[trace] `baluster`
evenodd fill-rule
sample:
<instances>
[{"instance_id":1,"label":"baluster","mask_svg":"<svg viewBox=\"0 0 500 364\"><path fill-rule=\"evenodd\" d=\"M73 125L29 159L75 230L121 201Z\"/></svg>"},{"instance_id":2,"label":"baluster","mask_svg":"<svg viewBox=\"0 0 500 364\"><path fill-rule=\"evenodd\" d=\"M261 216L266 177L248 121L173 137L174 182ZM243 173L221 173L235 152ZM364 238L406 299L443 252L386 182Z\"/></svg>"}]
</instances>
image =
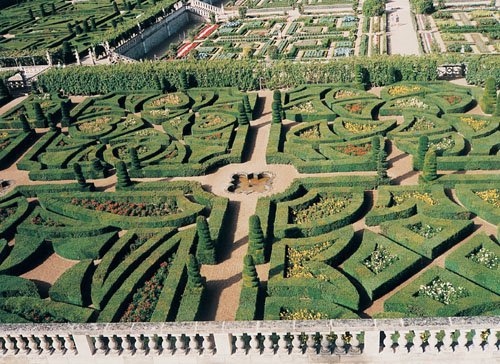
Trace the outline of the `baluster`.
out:
<instances>
[{"instance_id":1,"label":"baluster","mask_svg":"<svg viewBox=\"0 0 500 364\"><path fill-rule=\"evenodd\" d=\"M344 354L346 353L345 344L344 340L342 336L343 335L342 333L338 333L335 340L335 344L334 353L339 354Z\"/></svg>"},{"instance_id":2,"label":"baluster","mask_svg":"<svg viewBox=\"0 0 500 364\"><path fill-rule=\"evenodd\" d=\"M442 345L440 349L441 352L449 352L453 351L453 346L452 348L453 342L451 335L451 332L447 330L444 330L444 335L442 341Z\"/></svg>"},{"instance_id":3,"label":"baluster","mask_svg":"<svg viewBox=\"0 0 500 364\"><path fill-rule=\"evenodd\" d=\"M20 335L17 335L16 338L17 344L18 350L19 348L20 353L25 355L29 353L29 349L25 340L25 338Z\"/></svg>"},{"instance_id":4,"label":"baluster","mask_svg":"<svg viewBox=\"0 0 500 364\"><path fill-rule=\"evenodd\" d=\"M482 343L482 339L480 333L482 332L479 330L475 329L474 332L474 334L472 338L472 342L470 346L469 347L469 351L480 352L483 350L481 345Z\"/></svg>"},{"instance_id":5,"label":"baluster","mask_svg":"<svg viewBox=\"0 0 500 364\"><path fill-rule=\"evenodd\" d=\"M490 329L490 332L487 338L488 347L490 351L496 351L497 349L496 342L497 344L497 331L493 329Z\"/></svg>"},{"instance_id":6,"label":"baluster","mask_svg":"<svg viewBox=\"0 0 500 364\"><path fill-rule=\"evenodd\" d=\"M125 335L122 339L122 344L123 352L122 350L123 355L128 356L133 355L134 351L134 348L131 341L130 337L127 335Z\"/></svg>"},{"instance_id":7,"label":"baluster","mask_svg":"<svg viewBox=\"0 0 500 364\"><path fill-rule=\"evenodd\" d=\"M61 339L58 335L54 335L53 337L52 335L52 346L54 350L53 355L64 355L66 351L66 349L63 344L64 344L62 338Z\"/></svg>"},{"instance_id":8,"label":"baluster","mask_svg":"<svg viewBox=\"0 0 500 364\"><path fill-rule=\"evenodd\" d=\"M148 346L147 350L150 351L148 352L154 355L159 355L160 351L159 339L160 338L155 335L149 335L148 338Z\"/></svg>"},{"instance_id":9,"label":"baluster","mask_svg":"<svg viewBox=\"0 0 500 364\"><path fill-rule=\"evenodd\" d=\"M177 335L176 338L175 346L176 350L176 354L177 352L180 354L186 354L187 352L185 339L184 339L183 335Z\"/></svg>"},{"instance_id":10,"label":"baluster","mask_svg":"<svg viewBox=\"0 0 500 364\"><path fill-rule=\"evenodd\" d=\"M201 354L201 348L197 335L190 335L189 339L189 352L190 354L199 355Z\"/></svg>"},{"instance_id":11,"label":"baluster","mask_svg":"<svg viewBox=\"0 0 500 364\"><path fill-rule=\"evenodd\" d=\"M317 354L316 341L314 335L315 337L315 333L312 333L307 335L306 348L306 353L309 354Z\"/></svg>"},{"instance_id":12,"label":"baluster","mask_svg":"<svg viewBox=\"0 0 500 364\"><path fill-rule=\"evenodd\" d=\"M289 344L288 339L286 333L281 333L283 334L279 334L277 344L277 353L280 354L289 354Z\"/></svg>"},{"instance_id":13,"label":"baluster","mask_svg":"<svg viewBox=\"0 0 500 364\"><path fill-rule=\"evenodd\" d=\"M40 338L40 344L42 351L42 353L48 355L52 354L53 351L50 340L49 339L46 335L42 335Z\"/></svg>"},{"instance_id":14,"label":"baluster","mask_svg":"<svg viewBox=\"0 0 500 364\"><path fill-rule=\"evenodd\" d=\"M423 332L421 333L417 331L415 331L415 335L413 339L413 344L414 344L411 350L417 353L422 353L423 351L423 340L421 336L422 333L423 335Z\"/></svg>"},{"instance_id":15,"label":"baluster","mask_svg":"<svg viewBox=\"0 0 500 364\"><path fill-rule=\"evenodd\" d=\"M398 340L398 349L400 353L408 353L410 349L409 344L408 346L408 341L407 337L410 333L410 331L399 331L400 335L399 339Z\"/></svg>"},{"instance_id":16,"label":"baluster","mask_svg":"<svg viewBox=\"0 0 500 364\"><path fill-rule=\"evenodd\" d=\"M236 354L242 355L246 354L246 347L245 338L243 334L239 334L241 335L235 335L236 337L235 348L236 346Z\"/></svg>"},{"instance_id":17,"label":"baluster","mask_svg":"<svg viewBox=\"0 0 500 364\"><path fill-rule=\"evenodd\" d=\"M251 353L256 354L260 354L261 352L260 341L258 335L259 334L252 334L251 337L250 344L249 342L250 346Z\"/></svg>"},{"instance_id":18,"label":"baluster","mask_svg":"<svg viewBox=\"0 0 500 364\"><path fill-rule=\"evenodd\" d=\"M146 346L145 344L143 335L136 335L138 336L134 336L136 340L135 341L136 354L141 355L146 355L147 353Z\"/></svg>"},{"instance_id":19,"label":"baluster","mask_svg":"<svg viewBox=\"0 0 500 364\"><path fill-rule=\"evenodd\" d=\"M274 347L274 343L272 339L272 334L264 334L264 342L263 344L264 348L263 353L267 355L274 355L275 352Z\"/></svg>"},{"instance_id":20,"label":"baluster","mask_svg":"<svg viewBox=\"0 0 500 364\"><path fill-rule=\"evenodd\" d=\"M299 333L295 333L294 335L293 333L292 346L291 350L292 354L302 355L303 354L302 343L300 337L301 334Z\"/></svg>"},{"instance_id":21,"label":"baluster","mask_svg":"<svg viewBox=\"0 0 500 364\"><path fill-rule=\"evenodd\" d=\"M65 344L64 344L67 351L68 353L76 355L77 353L76 346L72 336L69 334L67 334L64 338Z\"/></svg>"},{"instance_id":22,"label":"baluster","mask_svg":"<svg viewBox=\"0 0 500 364\"><path fill-rule=\"evenodd\" d=\"M215 352L215 348L214 341L211 335L204 335L203 338L203 354L212 355L214 355Z\"/></svg>"},{"instance_id":23,"label":"baluster","mask_svg":"<svg viewBox=\"0 0 500 364\"><path fill-rule=\"evenodd\" d=\"M353 332L350 340L349 353L356 354L360 354L361 352L360 344L359 340L357 336L359 334Z\"/></svg>"},{"instance_id":24,"label":"baluster","mask_svg":"<svg viewBox=\"0 0 500 364\"><path fill-rule=\"evenodd\" d=\"M15 355L17 354L19 350L16 348L16 344L14 339L9 335L8 335L4 338L5 340L5 344L7 351L6 355Z\"/></svg>"},{"instance_id":25,"label":"baluster","mask_svg":"<svg viewBox=\"0 0 500 364\"><path fill-rule=\"evenodd\" d=\"M102 336L100 335L95 337L95 345L97 350L97 354L104 355L108 352L107 351L106 345ZM56 351L58 350L56 347L56 337L53 337L54 341L53 342L53 346Z\"/></svg>"},{"instance_id":26,"label":"baluster","mask_svg":"<svg viewBox=\"0 0 500 364\"><path fill-rule=\"evenodd\" d=\"M110 355L116 356L120 355L121 351L121 350L117 337L113 335L109 337L109 344L108 344L110 351Z\"/></svg>"},{"instance_id":27,"label":"baluster","mask_svg":"<svg viewBox=\"0 0 500 364\"><path fill-rule=\"evenodd\" d=\"M31 335L29 336L28 337L28 346L31 354L34 354L39 355L42 351L40 347L38 342L34 336L35 335Z\"/></svg>"},{"instance_id":28,"label":"baluster","mask_svg":"<svg viewBox=\"0 0 500 364\"><path fill-rule=\"evenodd\" d=\"M456 330L459 331L459 335L457 339L457 344L455 347L455 352L466 352L469 350L468 349L466 345L468 341L466 337L466 333L465 330Z\"/></svg>"},{"instance_id":29,"label":"baluster","mask_svg":"<svg viewBox=\"0 0 500 364\"><path fill-rule=\"evenodd\" d=\"M437 348L436 348L438 341L436 337L436 331L432 331L431 329L428 339L428 345L426 348L426 352L433 354L437 351Z\"/></svg>"},{"instance_id":30,"label":"baluster","mask_svg":"<svg viewBox=\"0 0 500 364\"><path fill-rule=\"evenodd\" d=\"M1 338L0 336L0 353L4 355L6 353L7 349L5 347L5 343L2 336Z\"/></svg>"},{"instance_id":31,"label":"baluster","mask_svg":"<svg viewBox=\"0 0 500 364\"><path fill-rule=\"evenodd\" d=\"M320 352L322 354L327 355L331 354L331 344L329 339L328 338L329 333L324 333L321 335L321 339L320 346L321 347Z\"/></svg>"},{"instance_id":32,"label":"baluster","mask_svg":"<svg viewBox=\"0 0 500 364\"><path fill-rule=\"evenodd\" d=\"M172 336L166 335L164 336L161 344L162 350L165 354L170 354L172 355L174 351L174 348L171 337Z\"/></svg>"}]
</instances>

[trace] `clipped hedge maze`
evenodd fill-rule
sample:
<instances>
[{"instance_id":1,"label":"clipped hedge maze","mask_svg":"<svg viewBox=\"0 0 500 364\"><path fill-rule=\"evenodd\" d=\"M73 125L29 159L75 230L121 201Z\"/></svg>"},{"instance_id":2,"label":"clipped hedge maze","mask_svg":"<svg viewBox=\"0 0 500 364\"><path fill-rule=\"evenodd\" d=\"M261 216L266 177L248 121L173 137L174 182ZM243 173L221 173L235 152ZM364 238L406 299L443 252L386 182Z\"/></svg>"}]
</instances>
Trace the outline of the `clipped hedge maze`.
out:
<instances>
[{"instance_id":1,"label":"clipped hedge maze","mask_svg":"<svg viewBox=\"0 0 500 364\"><path fill-rule=\"evenodd\" d=\"M289 120L282 124L273 124L267 151L267 163L292 164L302 173L358 171L376 170L376 156L372 155L371 141L374 136L388 137L401 150L416 157L419 137L428 136L428 148L436 149L438 170L472 170L476 169L493 170L500 168L500 159L498 155L500 148L499 117L466 113L476 105L476 90L443 82L416 83L412 82L401 82L381 89L380 97L352 85L312 85L302 86L284 93L282 100L285 116ZM398 123L394 118L403 116L403 123Z\"/></svg>"},{"instance_id":2,"label":"clipped hedge maze","mask_svg":"<svg viewBox=\"0 0 500 364\"><path fill-rule=\"evenodd\" d=\"M76 184L17 187L9 194L0 199L0 232L5 239L0 240L0 322L103 322L196 320L203 296L203 288L193 287L188 284L186 267L189 254L196 254L198 238L194 223L199 215L208 218L209 232L217 252L227 208L228 200L205 192L199 184L191 182L138 183L124 192L107 193L84 190ZM76 264L64 272L49 289L48 296L41 296L36 286L31 281L18 277L38 266L53 252L64 258L73 260Z\"/></svg>"},{"instance_id":3,"label":"clipped hedge maze","mask_svg":"<svg viewBox=\"0 0 500 364\"><path fill-rule=\"evenodd\" d=\"M368 311L376 317L473 315L498 313L500 305L496 284L500 259L498 243L482 233L474 235L473 213L452 201L442 185L400 186L382 186L378 188L375 201L371 201L375 177L332 177L328 178L308 178L295 181L286 192L258 200L257 210L266 238L270 267L265 300L256 298L257 290L244 289L245 301L241 301L238 319L254 319L257 310L246 306L263 304L265 319L296 319L347 318L363 316L374 302L410 279L410 284L390 295L381 309ZM444 259L446 268L438 268L434 260L459 243L460 247L454 250ZM459 186L468 193L482 191L483 185ZM491 193L482 197L489 199L482 208L487 210L493 199ZM449 289L448 296L442 297L439 293Z\"/></svg>"},{"instance_id":4,"label":"clipped hedge maze","mask_svg":"<svg viewBox=\"0 0 500 364\"><path fill-rule=\"evenodd\" d=\"M89 98L71 110L68 119L63 119L62 126L69 128L63 132L58 128L45 133L17 165L19 169L28 170L31 180L62 180L73 179L73 164L79 163L86 178L105 178L119 161L125 161L132 177L160 177L201 175L214 168L231 163L240 162L247 137L248 124L239 123L238 105L243 102L243 94L233 88L219 89L191 89L186 92L131 94L109 94L101 97ZM257 98L257 94L249 94L246 114L251 121ZM136 148L139 164L131 165L130 148Z\"/></svg>"}]
</instances>

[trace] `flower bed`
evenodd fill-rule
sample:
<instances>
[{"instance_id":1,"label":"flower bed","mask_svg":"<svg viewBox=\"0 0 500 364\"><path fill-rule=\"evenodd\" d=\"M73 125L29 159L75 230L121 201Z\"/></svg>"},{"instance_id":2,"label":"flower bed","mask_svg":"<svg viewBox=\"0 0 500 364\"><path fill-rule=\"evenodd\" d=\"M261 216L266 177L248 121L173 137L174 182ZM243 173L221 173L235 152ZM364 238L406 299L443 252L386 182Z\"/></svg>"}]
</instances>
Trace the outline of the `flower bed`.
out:
<instances>
[{"instance_id":1,"label":"flower bed","mask_svg":"<svg viewBox=\"0 0 500 364\"><path fill-rule=\"evenodd\" d=\"M138 289L136 293L133 296L132 301L129 305L123 316L121 317L120 322L146 322L150 320L158 301L164 285L164 282L168 274L170 263L165 262L161 263L159 268L150 280L146 281L142 287Z\"/></svg>"},{"instance_id":2,"label":"flower bed","mask_svg":"<svg viewBox=\"0 0 500 364\"><path fill-rule=\"evenodd\" d=\"M493 252L487 248L481 247L480 249L476 250L466 257L469 259L488 268L488 269L497 270L500 264L500 258Z\"/></svg>"},{"instance_id":3,"label":"flower bed","mask_svg":"<svg viewBox=\"0 0 500 364\"><path fill-rule=\"evenodd\" d=\"M389 87L387 91L390 96L401 96L416 92L418 92L422 90L422 88L418 86L417 86L398 85L396 86Z\"/></svg>"},{"instance_id":4,"label":"flower bed","mask_svg":"<svg viewBox=\"0 0 500 364\"><path fill-rule=\"evenodd\" d=\"M16 212L16 209L12 207L8 207L10 208L0 208L0 224Z\"/></svg>"},{"instance_id":5,"label":"flower bed","mask_svg":"<svg viewBox=\"0 0 500 364\"><path fill-rule=\"evenodd\" d=\"M328 319L328 316L325 314L311 309L307 309L291 310L285 309L280 312L280 320L319 320Z\"/></svg>"},{"instance_id":6,"label":"flower bed","mask_svg":"<svg viewBox=\"0 0 500 364\"><path fill-rule=\"evenodd\" d=\"M371 150L371 144L357 145L349 144L347 145L334 147L336 148L334 149L341 153L352 156L363 156L370 152Z\"/></svg>"},{"instance_id":7,"label":"flower bed","mask_svg":"<svg viewBox=\"0 0 500 364\"><path fill-rule=\"evenodd\" d=\"M99 118L98 118L93 121L85 122L78 125L78 127L79 131L85 134L94 134L100 132L104 130L104 126L108 124L112 119L109 117L101 117Z\"/></svg>"},{"instance_id":8,"label":"flower bed","mask_svg":"<svg viewBox=\"0 0 500 364\"><path fill-rule=\"evenodd\" d=\"M409 98L404 98L395 100L393 104L394 104L395 107L403 109L410 108L423 110L427 110L430 109L430 106L418 98L412 97Z\"/></svg>"},{"instance_id":9,"label":"flower bed","mask_svg":"<svg viewBox=\"0 0 500 364\"><path fill-rule=\"evenodd\" d=\"M84 208L97 211L102 211L118 215L127 216L139 216L143 217L164 216L180 213L182 211L174 201L155 203L141 203L119 202L111 200L83 199L74 198L70 201L72 205L84 207Z\"/></svg>"},{"instance_id":10,"label":"flower bed","mask_svg":"<svg viewBox=\"0 0 500 364\"><path fill-rule=\"evenodd\" d=\"M471 117L460 117L460 120L465 123L475 131L473 132L476 132L486 127L489 123L489 122L485 120L481 120L475 119Z\"/></svg>"},{"instance_id":11,"label":"flower bed","mask_svg":"<svg viewBox=\"0 0 500 364\"><path fill-rule=\"evenodd\" d=\"M409 132L418 132L423 131L430 130L436 127L436 125L433 121L429 120L425 117L416 117L415 121L409 126L402 131Z\"/></svg>"},{"instance_id":12,"label":"flower bed","mask_svg":"<svg viewBox=\"0 0 500 364\"><path fill-rule=\"evenodd\" d=\"M358 123L344 122L343 125L345 129L352 133L357 134L363 133L367 133L371 132L377 128L377 125L369 124L362 124Z\"/></svg>"},{"instance_id":13,"label":"flower bed","mask_svg":"<svg viewBox=\"0 0 500 364\"><path fill-rule=\"evenodd\" d=\"M435 227L431 225L427 224L423 224L419 221L418 223L410 225L407 226L408 229L426 239L429 239L433 237L443 230L443 228L441 227Z\"/></svg>"},{"instance_id":14,"label":"flower bed","mask_svg":"<svg viewBox=\"0 0 500 364\"><path fill-rule=\"evenodd\" d=\"M354 91L350 90L338 90L340 91L336 91L334 95L334 99L338 100L341 99L351 98L356 96L359 95L359 92Z\"/></svg>"},{"instance_id":15,"label":"flower bed","mask_svg":"<svg viewBox=\"0 0 500 364\"><path fill-rule=\"evenodd\" d=\"M316 220L325 218L331 216L340 212L346 208L352 199L352 195L341 195L337 196L320 197L319 200L308 207L296 210L292 210L292 220L294 224L308 224Z\"/></svg>"},{"instance_id":16,"label":"flower bed","mask_svg":"<svg viewBox=\"0 0 500 364\"><path fill-rule=\"evenodd\" d=\"M309 114L317 112L317 111L312 102L310 101L306 101L308 102L297 104L290 108L290 112L291 111L295 113L305 113Z\"/></svg>"},{"instance_id":17,"label":"flower bed","mask_svg":"<svg viewBox=\"0 0 500 364\"><path fill-rule=\"evenodd\" d=\"M452 137L445 137L433 142L429 142L429 148L433 148L437 151L442 151L450 149L454 147L455 143Z\"/></svg>"},{"instance_id":18,"label":"flower bed","mask_svg":"<svg viewBox=\"0 0 500 364\"><path fill-rule=\"evenodd\" d=\"M469 292L464 288L460 286L455 286L451 283L447 281L443 281L440 277L435 277L431 282L426 285L421 285L418 292L418 295L425 296L429 297L443 304L448 305L455 302L459 299L469 296Z\"/></svg>"},{"instance_id":19,"label":"flower bed","mask_svg":"<svg viewBox=\"0 0 500 364\"><path fill-rule=\"evenodd\" d=\"M363 261L363 264L374 273L377 274L381 272L389 266L399 259L397 255L391 255L387 248L379 244L377 244L374 251Z\"/></svg>"},{"instance_id":20,"label":"flower bed","mask_svg":"<svg viewBox=\"0 0 500 364\"><path fill-rule=\"evenodd\" d=\"M403 204L406 201L410 199L415 199L424 202L425 204L433 206L437 204L437 201L432 198L431 194L424 192L425 193L414 191L408 191L404 192L391 192L392 200L396 206Z\"/></svg>"},{"instance_id":21,"label":"flower bed","mask_svg":"<svg viewBox=\"0 0 500 364\"><path fill-rule=\"evenodd\" d=\"M497 189L487 189L489 190L477 191L473 192L484 201L496 207L496 208L500 208L500 191Z\"/></svg>"},{"instance_id":22,"label":"flower bed","mask_svg":"<svg viewBox=\"0 0 500 364\"><path fill-rule=\"evenodd\" d=\"M310 260L323 251L329 248L333 243L327 240L326 242L319 244L307 249L298 249L290 247L287 248L287 263L286 278L312 278L316 276L304 265L305 262ZM322 279L322 277L315 277L319 279Z\"/></svg>"},{"instance_id":23,"label":"flower bed","mask_svg":"<svg viewBox=\"0 0 500 364\"><path fill-rule=\"evenodd\" d=\"M49 217L45 218L39 215L32 218L31 221L32 224L47 227L64 227L65 225L52 219Z\"/></svg>"},{"instance_id":24,"label":"flower bed","mask_svg":"<svg viewBox=\"0 0 500 364\"><path fill-rule=\"evenodd\" d=\"M455 95L446 95L440 97L442 98L446 101L451 105L455 105L460 103L463 100L461 96Z\"/></svg>"},{"instance_id":25,"label":"flower bed","mask_svg":"<svg viewBox=\"0 0 500 364\"><path fill-rule=\"evenodd\" d=\"M299 133L299 137L311 140L318 139L322 138L321 137L321 134L319 129L319 125L316 125L311 128L305 130Z\"/></svg>"}]
</instances>

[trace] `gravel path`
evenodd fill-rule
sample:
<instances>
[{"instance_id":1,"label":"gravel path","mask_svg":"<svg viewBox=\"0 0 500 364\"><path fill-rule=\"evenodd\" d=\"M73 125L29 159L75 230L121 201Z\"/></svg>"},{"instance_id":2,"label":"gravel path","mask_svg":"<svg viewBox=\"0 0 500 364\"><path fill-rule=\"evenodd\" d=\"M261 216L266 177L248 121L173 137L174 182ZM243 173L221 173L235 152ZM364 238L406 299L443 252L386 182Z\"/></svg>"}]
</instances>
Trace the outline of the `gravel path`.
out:
<instances>
[{"instance_id":1,"label":"gravel path","mask_svg":"<svg viewBox=\"0 0 500 364\"><path fill-rule=\"evenodd\" d=\"M412 14L410 10L410 4L409 0L391 0L386 3L386 8L388 11L389 23L388 30L389 28L388 36L390 39L390 45L389 54L412 55L419 55L420 53L418 42L417 33L412 20Z\"/></svg>"}]
</instances>

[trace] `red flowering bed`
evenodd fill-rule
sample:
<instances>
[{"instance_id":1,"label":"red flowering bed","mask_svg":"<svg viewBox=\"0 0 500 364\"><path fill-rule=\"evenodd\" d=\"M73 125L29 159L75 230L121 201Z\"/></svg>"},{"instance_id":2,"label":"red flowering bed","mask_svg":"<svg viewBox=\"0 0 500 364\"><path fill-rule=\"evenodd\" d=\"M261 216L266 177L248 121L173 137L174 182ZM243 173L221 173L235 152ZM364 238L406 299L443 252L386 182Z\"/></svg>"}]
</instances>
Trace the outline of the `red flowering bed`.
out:
<instances>
[{"instance_id":1,"label":"red flowering bed","mask_svg":"<svg viewBox=\"0 0 500 364\"><path fill-rule=\"evenodd\" d=\"M56 221L55 221L49 217L50 218L45 218L39 215L31 219L31 223L35 225L47 227L64 227L65 225Z\"/></svg>"},{"instance_id":2,"label":"red flowering bed","mask_svg":"<svg viewBox=\"0 0 500 364\"><path fill-rule=\"evenodd\" d=\"M108 212L114 214L124 216L138 216L145 217L164 216L178 213L182 211L174 201L155 203L141 203L121 202L110 200L101 201L93 199L85 199L74 198L70 201L74 205L83 207L91 210Z\"/></svg>"},{"instance_id":3,"label":"red flowering bed","mask_svg":"<svg viewBox=\"0 0 500 364\"><path fill-rule=\"evenodd\" d=\"M120 320L122 322L148 322L150 319L154 311L160 295L162 291L166 277L168 276L168 271L170 263L165 262L161 263L159 268L150 280L146 281L142 287L137 290L132 299L132 301L123 315Z\"/></svg>"},{"instance_id":4,"label":"red flowering bed","mask_svg":"<svg viewBox=\"0 0 500 364\"><path fill-rule=\"evenodd\" d=\"M344 154L345 154L352 156L363 156L367 154L367 153L371 151L371 144L360 145L356 145L348 144L350 145L340 146L336 147L336 150Z\"/></svg>"},{"instance_id":5,"label":"red flowering bed","mask_svg":"<svg viewBox=\"0 0 500 364\"><path fill-rule=\"evenodd\" d=\"M15 213L16 209L14 208L0 208L0 223L7 219L9 217L13 214Z\"/></svg>"}]
</instances>

